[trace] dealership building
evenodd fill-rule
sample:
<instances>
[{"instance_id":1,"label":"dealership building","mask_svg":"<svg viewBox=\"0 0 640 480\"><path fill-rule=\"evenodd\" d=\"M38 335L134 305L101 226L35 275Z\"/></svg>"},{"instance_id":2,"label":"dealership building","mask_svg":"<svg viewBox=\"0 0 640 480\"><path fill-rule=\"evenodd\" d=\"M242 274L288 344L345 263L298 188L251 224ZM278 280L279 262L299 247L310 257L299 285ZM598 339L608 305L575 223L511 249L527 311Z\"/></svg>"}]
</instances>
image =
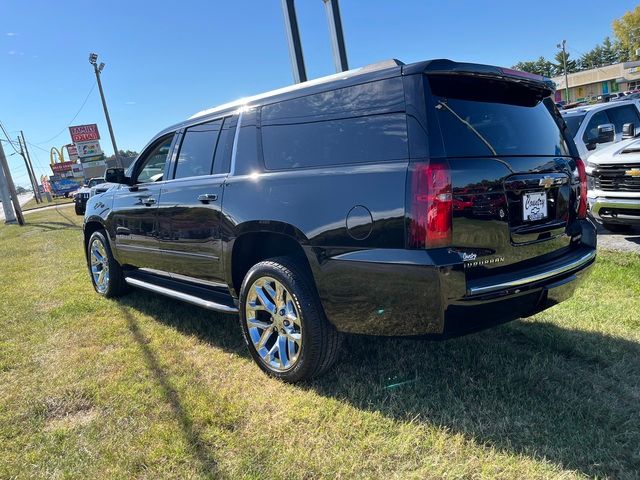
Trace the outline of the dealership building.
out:
<instances>
[{"instance_id":1,"label":"dealership building","mask_svg":"<svg viewBox=\"0 0 640 480\"><path fill-rule=\"evenodd\" d=\"M565 79L564 75L551 78L556 83L556 92L555 97L556 101L565 100L569 102L574 102L589 99L590 97L608 93L640 89L640 61L633 61L614 64L569 74L568 76L569 94L569 99L566 98L565 83Z\"/></svg>"}]
</instances>

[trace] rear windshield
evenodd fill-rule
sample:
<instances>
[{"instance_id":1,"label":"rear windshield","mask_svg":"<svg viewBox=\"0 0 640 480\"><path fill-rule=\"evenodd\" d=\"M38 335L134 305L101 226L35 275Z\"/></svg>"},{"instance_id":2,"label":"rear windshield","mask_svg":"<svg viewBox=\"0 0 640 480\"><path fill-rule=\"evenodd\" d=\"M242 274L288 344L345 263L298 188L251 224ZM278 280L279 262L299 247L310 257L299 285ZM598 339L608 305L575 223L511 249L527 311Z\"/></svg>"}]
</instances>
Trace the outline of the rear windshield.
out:
<instances>
[{"instance_id":1,"label":"rear windshield","mask_svg":"<svg viewBox=\"0 0 640 480\"><path fill-rule=\"evenodd\" d=\"M586 115L585 114L581 115L562 116L567 126L567 130L571 138L575 138L580 127Z\"/></svg>"},{"instance_id":2,"label":"rear windshield","mask_svg":"<svg viewBox=\"0 0 640 480\"><path fill-rule=\"evenodd\" d=\"M447 156L454 157L535 155L540 156L567 156L569 152L559 126L559 120L554 117L551 100L543 101L541 92L520 84L499 80L457 75L435 75L429 77L429 83L440 126Z\"/></svg>"}]
</instances>

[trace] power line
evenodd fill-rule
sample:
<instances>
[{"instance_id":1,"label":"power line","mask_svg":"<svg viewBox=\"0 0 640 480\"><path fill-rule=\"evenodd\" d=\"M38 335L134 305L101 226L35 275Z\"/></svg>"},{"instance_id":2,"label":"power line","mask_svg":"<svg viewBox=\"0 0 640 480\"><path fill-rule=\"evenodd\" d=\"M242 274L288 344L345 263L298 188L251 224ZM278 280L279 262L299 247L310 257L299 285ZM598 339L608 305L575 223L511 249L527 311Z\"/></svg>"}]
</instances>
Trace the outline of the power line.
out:
<instances>
[{"instance_id":1,"label":"power line","mask_svg":"<svg viewBox=\"0 0 640 480\"><path fill-rule=\"evenodd\" d=\"M72 119L68 122L66 126L61 129L56 135L44 141L36 142L36 145L40 145L44 143L47 143L57 138L66 131L66 130L74 121L83 109L87 102L96 85L96 82L93 82L91 87L80 107Z\"/></svg>"},{"instance_id":2,"label":"power line","mask_svg":"<svg viewBox=\"0 0 640 480\"><path fill-rule=\"evenodd\" d=\"M19 153L10 137L7 132L7 131L1 121L0 122L0 127L2 130L6 139L6 140L11 146L15 153Z\"/></svg>"}]
</instances>

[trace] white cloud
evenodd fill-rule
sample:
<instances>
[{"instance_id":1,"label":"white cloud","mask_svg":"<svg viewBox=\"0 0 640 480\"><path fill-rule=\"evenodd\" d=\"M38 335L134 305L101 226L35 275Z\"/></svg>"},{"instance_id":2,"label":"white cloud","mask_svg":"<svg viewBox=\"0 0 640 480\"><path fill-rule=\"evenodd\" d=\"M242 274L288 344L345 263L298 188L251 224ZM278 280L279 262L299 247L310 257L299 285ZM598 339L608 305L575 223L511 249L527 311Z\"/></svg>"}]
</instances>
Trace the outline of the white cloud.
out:
<instances>
[{"instance_id":1,"label":"white cloud","mask_svg":"<svg viewBox=\"0 0 640 480\"><path fill-rule=\"evenodd\" d=\"M6 32L6 36L12 37L17 35L17 33L13 32Z\"/></svg>"},{"instance_id":2,"label":"white cloud","mask_svg":"<svg viewBox=\"0 0 640 480\"><path fill-rule=\"evenodd\" d=\"M17 52L14 50L12 50L7 53L10 55L15 55Z\"/></svg>"},{"instance_id":3,"label":"white cloud","mask_svg":"<svg viewBox=\"0 0 640 480\"><path fill-rule=\"evenodd\" d=\"M125 104L128 105L134 105L137 103L134 101L126 101Z\"/></svg>"}]
</instances>

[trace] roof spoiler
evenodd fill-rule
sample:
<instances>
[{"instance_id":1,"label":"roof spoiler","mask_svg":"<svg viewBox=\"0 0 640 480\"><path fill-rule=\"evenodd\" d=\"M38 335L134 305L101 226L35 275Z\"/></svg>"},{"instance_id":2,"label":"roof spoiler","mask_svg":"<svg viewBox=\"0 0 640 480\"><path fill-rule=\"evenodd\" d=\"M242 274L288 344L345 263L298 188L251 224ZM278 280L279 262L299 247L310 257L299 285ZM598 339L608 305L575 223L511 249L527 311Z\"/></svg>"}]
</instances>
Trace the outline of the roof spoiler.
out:
<instances>
[{"instance_id":1,"label":"roof spoiler","mask_svg":"<svg viewBox=\"0 0 640 480\"><path fill-rule=\"evenodd\" d=\"M549 78L523 71L489 65L469 63L462 63L456 62L446 59L439 59L426 62L410 65L402 71L406 74L413 73L419 73L413 69L420 68L422 72L431 75L435 75L444 74L448 75L455 74L485 77L497 77L511 81L526 84L538 89L545 90L549 96L555 92L555 83Z\"/></svg>"}]
</instances>

